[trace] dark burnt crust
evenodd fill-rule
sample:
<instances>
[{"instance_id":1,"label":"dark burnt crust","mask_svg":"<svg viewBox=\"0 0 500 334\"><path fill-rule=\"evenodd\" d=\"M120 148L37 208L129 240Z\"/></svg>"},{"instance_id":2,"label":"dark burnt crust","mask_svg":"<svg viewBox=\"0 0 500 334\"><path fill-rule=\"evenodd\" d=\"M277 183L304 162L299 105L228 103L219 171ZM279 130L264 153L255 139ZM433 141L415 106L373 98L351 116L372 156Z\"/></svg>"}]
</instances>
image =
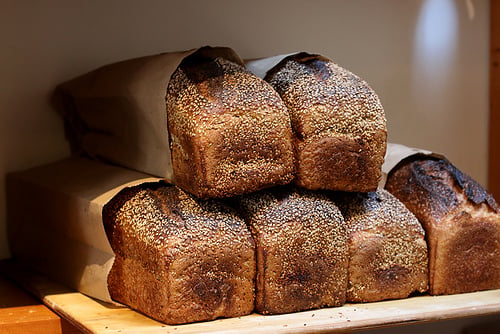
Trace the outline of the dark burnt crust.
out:
<instances>
[{"instance_id":1,"label":"dark burnt crust","mask_svg":"<svg viewBox=\"0 0 500 334\"><path fill-rule=\"evenodd\" d=\"M208 199L200 198L183 191L179 188L161 180L157 182L148 182L135 186L124 188L109 201L103 208L102 212L103 222L108 240L115 238L114 232L117 222L117 216L124 205L141 191L146 191L154 202L156 207L169 216L170 221L163 221L166 227L170 225L174 220L187 222L192 221L194 216L201 214L191 210L190 205L195 205L206 215L227 214L237 216L236 212L232 207L220 200L216 199ZM227 224L231 226L239 228L239 224L235 223L234 226L228 220ZM216 229L217 226L207 225L207 227ZM207 217L204 221L208 221ZM188 205L183 204L188 202Z\"/></svg>"},{"instance_id":2,"label":"dark burnt crust","mask_svg":"<svg viewBox=\"0 0 500 334\"><path fill-rule=\"evenodd\" d=\"M128 187L124 188L117 193L109 202L105 204L102 210L102 218L105 231L107 237L114 251L116 252L115 244L112 240L116 239L115 232L116 222L116 218L119 212L119 209L128 201L132 198L139 192L142 190L148 189L152 191L156 190L162 187L166 187L171 186L164 181L159 181L157 182L147 182L136 186Z\"/></svg>"},{"instance_id":3,"label":"dark burnt crust","mask_svg":"<svg viewBox=\"0 0 500 334\"><path fill-rule=\"evenodd\" d=\"M330 59L318 54L312 54L305 52L300 52L295 54L288 56L284 58L276 65L267 72L264 80L269 82L273 76L277 73L290 61L294 61L301 64L307 65L311 72L316 72L322 77L326 76L326 78L330 76L328 67L324 64L330 62Z\"/></svg>"},{"instance_id":4,"label":"dark burnt crust","mask_svg":"<svg viewBox=\"0 0 500 334\"><path fill-rule=\"evenodd\" d=\"M223 217L238 217L237 213L233 208L221 201L213 199L201 199L183 191L179 188L162 181L157 182L148 182L136 186L124 188L104 206L102 215L105 232L114 253L122 256L147 261L154 258L134 251L130 243L123 240L129 238L123 235L123 223L118 219L118 215L129 200L147 199L152 202L153 207L143 206L142 211L150 214L152 219L156 221L157 228L150 228L149 232L154 240L175 236L182 239L190 240L190 235L198 233L202 230L206 232L205 236L216 234L220 224L224 224L237 231L244 231L244 223L239 220L224 219L224 221L219 221ZM146 241L139 237L133 243L148 253L151 249L148 245L151 241ZM127 219L137 219L132 216ZM254 241L250 239L250 244Z\"/></svg>"},{"instance_id":5,"label":"dark burnt crust","mask_svg":"<svg viewBox=\"0 0 500 334\"><path fill-rule=\"evenodd\" d=\"M464 190L466 197L475 204L479 204L484 203L488 205L492 210L498 213L500 208L493 197L478 183L468 175L462 172L453 165L450 162L446 161L446 167L454 178L460 188Z\"/></svg>"},{"instance_id":6,"label":"dark burnt crust","mask_svg":"<svg viewBox=\"0 0 500 334\"><path fill-rule=\"evenodd\" d=\"M195 52L182 60L178 68L184 71L187 77L195 84L200 83L212 78L219 78L227 74L228 74L219 63L214 61L217 58L223 58L239 65L244 66L242 59L232 50L228 48L206 46L199 49Z\"/></svg>"},{"instance_id":7,"label":"dark burnt crust","mask_svg":"<svg viewBox=\"0 0 500 334\"><path fill-rule=\"evenodd\" d=\"M183 222L188 228L190 224L192 229L196 229L195 225L199 223L199 217L197 222L194 218L195 215L200 215L202 220L206 223L205 227L215 233L219 227L217 219L210 219L210 217L215 217L221 214L226 214L231 216L238 217L237 211L223 201L218 199L208 198L200 198L185 192L176 186L172 186L172 188L160 187L156 192L158 200L158 205L162 205L165 211L171 216L177 217L178 220ZM223 223L238 230L242 228L242 224L237 220L228 220ZM196 212L193 206L197 207Z\"/></svg>"},{"instance_id":8,"label":"dark burnt crust","mask_svg":"<svg viewBox=\"0 0 500 334\"><path fill-rule=\"evenodd\" d=\"M485 203L492 210L497 213L500 209L494 198L477 182L468 175L464 173L454 166L449 160L421 154L417 154L408 158L404 159L393 168L387 177L389 179L402 168L408 168L410 174L408 178L409 182L405 183L400 191L409 194L414 191L416 187L422 190L429 198L428 202L434 209L445 212L456 207L460 204L454 189L445 181L447 177L451 177L455 185L462 191L469 201L477 205Z\"/></svg>"}]
</instances>

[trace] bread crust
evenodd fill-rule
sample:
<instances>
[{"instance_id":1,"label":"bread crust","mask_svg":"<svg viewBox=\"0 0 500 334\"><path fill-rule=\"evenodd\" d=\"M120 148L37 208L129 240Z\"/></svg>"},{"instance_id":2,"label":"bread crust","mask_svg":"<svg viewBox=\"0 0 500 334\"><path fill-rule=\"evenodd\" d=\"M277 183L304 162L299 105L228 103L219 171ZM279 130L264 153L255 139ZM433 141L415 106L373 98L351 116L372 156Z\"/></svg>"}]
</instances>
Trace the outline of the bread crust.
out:
<instances>
[{"instance_id":1,"label":"bread crust","mask_svg":"<svg viewBox=\"0 0 500 334\"><path fill-rule=\"evenodd\" d=\"M389 193L382 189L376 192L362 193L337 193L330 196L339 206L348 226L349 260L349 274L347 294L347 300L353 302L371 302L389 299L398 299L407 297L414 292L423 292L427 290L428 284L428 258L427 247L424 236L424 230L416 218L405 206Z\"/></svg>"},{"instance_id":2,"label":"bread crust","mask_svg":"<svg viewBox=\"0 0 500 334\"><path fill-rule=\"evenodd\" d=\"M459 170L447 160L418 155L402 161L390 173L387 180L386 188L404 203L419 219L426 230L429 247L429 267L430 293L435 295L459 293L500 288L500 219L499 208L492 196L488 194L484 188L469 176Z\"/></svg>"},{"instance_id":3,"label":"bread crust","mask_svg":"<svg viewBox=\"0 0 500 334\"><path fill-rule=\"evenodd\" d=\"M285 187L270 189L240 197L238 201L242 214L249 225L256 244L257 268L256 295L256 311L265 314L273 314L288 313L317 308L339 306L345 303L345 296L347 277L347 247L344 221L337 207L322 195L302 190Z\"/></svg>"},{"instance_id":4,"label":"bread crust","mask_svg":"<svg viewBox=\"0 0 500 334\"><path fill-rule=\"evenodd\" d=\"M220 317L235 317L251 313L254 307L255 256L253 239L244 222L231 208L213 200L199 200L175 187L160 182L125 189L104 207L103 214L104 225L112 248L116 256L108 278L108 288L112 298L153 318L169 324L177 324L208 320Z\"/></svg>"},{"instance_id":5,"label":"bread crust","mask_svg":"<svg viewBox=\"0 0 500 334\"><path fill-rule=\"evenodd\" d=\"M387 134L384 110L377 95L368 84L357 76L322 56L302 52L285 58L267 73L265 78L279 93L289 110L292 124L297 171L295 183L309 189L322 189L365 192L375 190L381 175L381 166L383 162L386 148Z\"/></svg>"},{"instance_id":6,"label":"bread crust","mask_svg":"<svg viewBox=\"0 0 500 334\"><path fill-rule=\"evenodd\" d=\"M167 110L175 183L182 188L198 197L227 197L254 191L275 185L288 183L292 181L295 171L290 120L287 110L280 97L266 82L250 73L239 63L221 56L208 55L201 50L186 58L172 76L167 91Z\"/></svg>"}]
</instances>

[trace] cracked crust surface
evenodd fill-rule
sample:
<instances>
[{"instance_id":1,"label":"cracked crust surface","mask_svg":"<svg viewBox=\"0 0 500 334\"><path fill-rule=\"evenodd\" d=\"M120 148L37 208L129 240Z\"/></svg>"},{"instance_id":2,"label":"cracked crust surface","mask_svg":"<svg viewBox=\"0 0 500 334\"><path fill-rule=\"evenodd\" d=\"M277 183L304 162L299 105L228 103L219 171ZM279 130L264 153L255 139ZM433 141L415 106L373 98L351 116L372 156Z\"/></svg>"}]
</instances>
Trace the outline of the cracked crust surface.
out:
<instances>
[{"instance_id":1,"label":"cracked crust surface","mask_svg":"<svg viewBox=\"0 0 500 334\"><path fill-rule=\"evenodd\" d=\"M388 177L386 188L404 203L417 217L425 228L429 247L430 293L435 295L460 293L500 288L500 220L499 207L491 195L480 185L469 176L463 173L446 160L420 156L416 156L403 161L392 170Z\"/></svg>"}]
</instances>

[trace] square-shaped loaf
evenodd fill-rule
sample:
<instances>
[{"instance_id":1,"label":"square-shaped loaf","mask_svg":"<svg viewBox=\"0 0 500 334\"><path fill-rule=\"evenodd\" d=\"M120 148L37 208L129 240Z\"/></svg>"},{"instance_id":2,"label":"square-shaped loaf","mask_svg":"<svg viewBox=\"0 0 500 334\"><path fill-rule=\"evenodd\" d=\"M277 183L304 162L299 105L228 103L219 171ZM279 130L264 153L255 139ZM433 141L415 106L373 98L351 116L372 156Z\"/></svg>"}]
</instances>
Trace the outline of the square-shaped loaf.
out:
<instances>
[{"instance_id":1,"label":"square-shaped loaf","mask_svg":"<svg viewBox=\"0 0 500 334\"><path fill-rule=\"evenodd\" d=\"M385 188L402 201L416 216L420 220L426 231L429 248L429 271L430 293L434 295L451 294L500 288L500 209L492 196L488 194L484 188L469 176L462 172L446 159L439 159L427 156L417 155L402 161L389 173Z\"/></svg>"},{"instance_id":2,"label":"square-shaped loaf","mask_svg":"<svg viewBox=\"0 0 500 334\"><path fill-rule=\"evenodd\" d=\"M296 189L286 188L274 188L239 197L240 209L251 229L256 245L257 276L256 281L256 311L265 314L274 314L287 313L323 307L339 306L345 303L347 263L347 249L344 220L337 207L323 195Z\"/></svg>"},{"instance_id":3,"label":"square-shaped loaf","mask_svg":"<svg viewBox=\"0 0 500 334\"><path fill-rule=\"evenodd\" d=\"M294 178L294 166L290 119L285 105L279 96L270 85L245 69L238 57L234 55L223 56L212 54L210 48L203 48L184 59L172 76L167 91L167 110L173 168L176 185L199 197L226 197L254 191L275 185L288 183Z\"/></svg>"},{"instance_id":4,"label":"square-shaped loaf","mask_svg":"<svg viewBox=\"0 0 500 334\"><path fill-rule=\"evenodd\" d=\"M254 307L254 292L255 258L253 239L243 220L237 216L232 209L213 200L199 200L176 187L159 182L124 189L103 208L104 226L116 258L108 277L108 288L112 298L155 319L170 324L177 324L214 319L220 317L233 317L250 314Z\"/></svg>"},{"instance_id":5,"label":"square-shaped loaf","mask_svg":"<svg viewBox=\"0 0 500 334\"><path fill-rule=\"evenodd\" d=\"M415 291L423 292L427 290L428 282L428 256L424 230L414 215L399 201L385 190L379 190L375 192L363 193L335 193L332 197L339 207L345 219L348 228L349 260L349 270L347 296L347 300L353 302L370 302L388 299L396 299L405 298Z\"/></svg>"},{"instance_id":6,"label":"square-shaped loaf","mask_svg":"<svg viewBox=\"0 0 500 334\"><path fill-rule=\"evenodd\" d=\"M266 74L265 78L277 91L289 109L294 135L294 145L296 157L296 184L309 189L322 189L365 192L376 190L386 149L386 123L384 110L378 96L368 84L357 76L322 56L303 52L286 57Z\"/></svg>"}]
</instances>

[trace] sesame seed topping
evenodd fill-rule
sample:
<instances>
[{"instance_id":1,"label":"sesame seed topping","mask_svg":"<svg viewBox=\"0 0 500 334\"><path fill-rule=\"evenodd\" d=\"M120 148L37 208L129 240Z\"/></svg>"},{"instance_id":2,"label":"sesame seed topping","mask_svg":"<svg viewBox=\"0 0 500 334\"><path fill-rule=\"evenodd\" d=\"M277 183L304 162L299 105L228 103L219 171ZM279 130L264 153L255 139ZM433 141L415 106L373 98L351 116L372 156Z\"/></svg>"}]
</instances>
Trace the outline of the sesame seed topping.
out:
<instances>
[{"instance_id":1,"label":"sesame seed topping","mask_svg":"<svg viewBox=\"0 0 500 334\"><path fill-rule=\"evenodd\" d=\"M191 68L179 67L173 74L167 90L166 101L173 163L176 184L200 197L225 197L261 189L277 184L286 184L292 180L294 171L293 151L291 141L292 133L288 111L280 97L268 83L252 74L242 66L221 57L190 64ZM197 70L206 72L202 81L199 74ZM207 72L207 66L213 70Z\"/></svg>"}]
</instances>

